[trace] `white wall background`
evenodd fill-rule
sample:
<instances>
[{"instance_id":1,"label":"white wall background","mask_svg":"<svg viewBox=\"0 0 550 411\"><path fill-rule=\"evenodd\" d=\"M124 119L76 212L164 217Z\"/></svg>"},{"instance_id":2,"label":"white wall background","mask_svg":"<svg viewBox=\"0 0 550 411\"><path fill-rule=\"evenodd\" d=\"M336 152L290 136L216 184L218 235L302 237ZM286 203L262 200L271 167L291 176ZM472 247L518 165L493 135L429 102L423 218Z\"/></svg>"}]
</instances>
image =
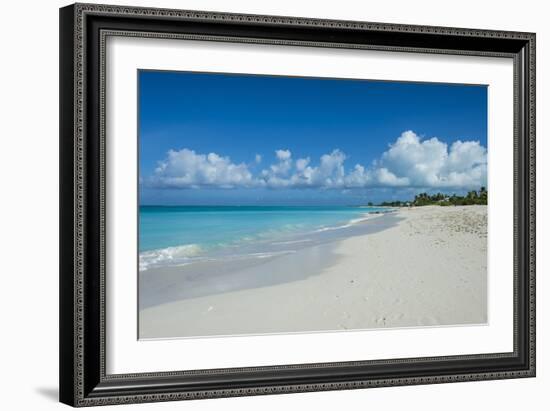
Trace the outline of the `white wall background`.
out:
<instances>
[{"instance_id":1,"label":"white wall background","mask_svg":"<svg viewBox=\"0 0 550 411\"><path fill-rule=\"evenodd\" d=\"M58 356L58 7L68 4L59 0L28 1L3 3L0 30L2 63L0 67L0 196L0 336L0 408L8 410L24 409L33 410L61 409L66 406L57 403ZM550 298L544 298L550 290L549 271L550 223L544 205L550 203L550 191L544 177L550 177L550 163L543 158L549 151L550 120L544 114L549 112L550 34L544 2L535 0L513 1L495 1L463 0L458 3L426 0L379 2L281 0L265 2L249 0L146 0L112 1L116 4L312 17L527 31L537 32L538 197L538 280L538 377L534 379L497 381L284 395L125 406L117 409L193 410L320 409L346 408L448 410L483 409L513 410L528 406L531 410L547 409L548 399L547 391L550 386L549 322Z\"/></svg>"}]
</instances>

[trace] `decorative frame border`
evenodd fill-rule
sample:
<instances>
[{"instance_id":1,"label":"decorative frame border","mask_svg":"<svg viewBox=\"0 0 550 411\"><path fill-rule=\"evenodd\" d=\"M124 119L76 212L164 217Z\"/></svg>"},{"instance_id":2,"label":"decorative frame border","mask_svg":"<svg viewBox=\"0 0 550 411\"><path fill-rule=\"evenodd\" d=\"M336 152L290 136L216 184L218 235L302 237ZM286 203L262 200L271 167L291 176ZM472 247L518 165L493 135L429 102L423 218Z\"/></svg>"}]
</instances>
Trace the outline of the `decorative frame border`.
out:
<instances>
[{"instance_id":1,"label":"decorative frame border","mask_svg":"<svg viewBox=\"0 0 550 411\"><path fill-rule=\"evenodd\" d=\"M314 19L86 4L77 4L60 9L60 94L61 228L60 315L60 401L76 406L84 406L312 391L528 377L535 376L535 34L530 33ZM466 55L514 58L514 351L510 353L334 363L133 374L105 375L105 64L105 49L107 36L146 37L342 48ZM227 24L269 28L308 29L313 28L358 33L387 33L419 36L418 45L408 46L369 43L329 42L312 40L276 39L249 36L160 32L155 30L110 29L92 26L90 17L105 21L112 19L139 18L144 26L152 19L182 23ZM340 375L334 381L311 378L312 383L250 384L220 387L212 386L209 376L264 372L322 370L369 366L420 364L426 362L448 362L486 361L490 370L491 360L512 359L519 363L485 372L477 371L435 375L409 375L404 371L394 377L344 378ZM441 39L440 43L455 46L460 39L471 46L484 40L491 41L481 49L450 47L424 47L421 42L428 37ZM88 67L97 67L99 90L87 88L92 83ZM99 103L98 112L91 111L87 100L92 93ZM90 131L90 111L99 118L98 125ZM505 42L510 49L494 50L489 46ZM91 219L98 224L98 232L90 236ZM203 383L191 381L196 376L206 377ZM90 205L93 194L99 194L96 204ZM91 141L89 134L98 135L97 141ZM97 157L91 158L88 153L97 151ZM524 267L519 267L519 256L523 259ZM90 309L97 321L90 321ZM98 266L90 268L94 257ZM525 230L524 237L518 235L519 230Z\"/></svg>"}]
</instances>

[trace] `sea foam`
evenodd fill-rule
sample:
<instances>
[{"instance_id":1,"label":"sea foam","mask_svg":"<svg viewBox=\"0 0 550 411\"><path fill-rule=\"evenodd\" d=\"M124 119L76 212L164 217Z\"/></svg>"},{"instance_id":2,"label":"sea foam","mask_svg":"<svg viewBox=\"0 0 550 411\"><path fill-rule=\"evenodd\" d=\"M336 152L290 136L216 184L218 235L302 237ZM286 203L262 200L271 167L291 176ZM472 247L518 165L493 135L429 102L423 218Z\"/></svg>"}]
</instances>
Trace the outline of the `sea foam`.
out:
<instances>
[{"instance_id":1,"label":"sea foam","mask_svg":"<svg viewBox=\"0 0 550 411\"><path fill-rule=\"evenodd\" d=\"M139 270L144 271L153 266L161 265L167 263L185 263L192 257L200 255L203 250L198 244L187 244L185 245L169 247L161 249L142 252L139 255Z\"/></svg>"}]
</instances>

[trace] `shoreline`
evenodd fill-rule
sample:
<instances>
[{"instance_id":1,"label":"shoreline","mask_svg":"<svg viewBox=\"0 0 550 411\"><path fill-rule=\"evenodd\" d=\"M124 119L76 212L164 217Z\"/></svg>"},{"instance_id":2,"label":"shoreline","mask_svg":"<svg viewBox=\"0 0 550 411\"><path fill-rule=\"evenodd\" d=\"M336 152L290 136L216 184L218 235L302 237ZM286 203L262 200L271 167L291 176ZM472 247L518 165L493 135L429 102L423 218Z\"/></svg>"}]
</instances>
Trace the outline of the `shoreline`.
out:
<instances>
[{"instance_id":1,"label":"shoreline","mask_svg":"<svg viewBox=\"0 0 550 411\"><path fill-rule=\"evenodd\" d=\"M463 206L451 207L427 206L401 209L356 224L360 232L343 239L303 248L289 254L243 262L217 262L218 266L202 263L140 272L140 305L139 326L140 338L159 338L320 331L439 325L482 324L487 323L486 224L486 206Z\"/></svg>"},{"instance_id":2,"label":"shoreline","mask_svg":"<svg viewBox=\"0 0 550 411\"><path fill-rule=\"evenodd\" d=\"M297 281L316 275L320 275L325 268L332 265L338 257L334 252L339 242L348 238L363 235L368 235L388 228L398 223L394 213L384 213L362 218L354 223L350 222L340 227L329 227L302 234L307 238L287 241L275 241L271 245L281 245L280 249L266 252L244 254L236 256L230 254L225 258L218 258L211 260L201 260L190 263L151 268L140 272L139 303L140 310L182 299L214 295L227 292L264 287ZM311 234L318 236L317 242L309 238Z\"/></svg>"},{"instance_id":3,"label":"shoreline","mask_svg":"<svg viewBox=\"0 0 550 411\"><path fill-rule=\"evenodd\" d=\"M176 243L181 237L170 245L162 248L145 249L139 252L139 271L143 272L153 269L166 269L170 267L181 266L203 262L219 260L225 261L256 256L266 256L282 254L312 245L330 242L353 235L361 234L356 228L348 230L362 222L393 212L393 208L385 209L378 207L335 207L339 211L344 210L353 212L341 214L338 219L327 220L326 212L328 207L320 207L321 213L317 214L317 210L302 217L308 218L308 223L301 227L296 224L296 215L288 221L278 219L278 223L264 225L257 229L235 230L234 224L229 230L229 236L219 235L215 236L216 240L211 242L205 239L203 230L199 236L201 240L180 244ZM289 244L295 244L294 248L283 247ZM198 223L207 226L210 224L203 221ZM210 230L215 230L218 226L212 226ZM309 218L314 215L318 220ZM288 206L285 211L294 208ZM328 211L334 208L329 206Z\"/></svg>"}]
</instances>

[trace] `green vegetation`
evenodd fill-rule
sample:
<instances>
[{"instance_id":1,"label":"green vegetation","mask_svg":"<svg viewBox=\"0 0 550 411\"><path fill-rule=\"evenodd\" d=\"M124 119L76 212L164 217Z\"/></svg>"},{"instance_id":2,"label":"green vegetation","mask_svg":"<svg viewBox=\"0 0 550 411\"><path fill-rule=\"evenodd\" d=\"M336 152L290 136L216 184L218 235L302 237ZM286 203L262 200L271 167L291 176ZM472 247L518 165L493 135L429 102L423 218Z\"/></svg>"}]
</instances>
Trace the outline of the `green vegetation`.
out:
<instances>
[{"instance_id":1,"label":"green vegetation","mask_svg":"<svg viewBox=\"0 0 550 411\"><path fill-rule=\"evenodd\" d=\"M386 201L379 204L378 205L378 206L389 207L398 207L407 206L412 204L411 202L403 201L396 201L386 202Z\"/></svg>"},{"instance_id":2,"label":"green vegetation","mask_svg":"<svg viewBox=\"0 0 550 411\"><path fill-rule=\"evenodd\" d=\"M415 196L414 200L410 201L401 201L383 202L378 205L383 206L397 207L408 206L419 206L434 205L447 206L470 205L486 205L487 203L488 193L485 187L481 187L479 191L474 190L469 192L464 196L459 196L455 194L449 195L439 193L431 195L424 192Z\"/></svg>"}]
</instances>

